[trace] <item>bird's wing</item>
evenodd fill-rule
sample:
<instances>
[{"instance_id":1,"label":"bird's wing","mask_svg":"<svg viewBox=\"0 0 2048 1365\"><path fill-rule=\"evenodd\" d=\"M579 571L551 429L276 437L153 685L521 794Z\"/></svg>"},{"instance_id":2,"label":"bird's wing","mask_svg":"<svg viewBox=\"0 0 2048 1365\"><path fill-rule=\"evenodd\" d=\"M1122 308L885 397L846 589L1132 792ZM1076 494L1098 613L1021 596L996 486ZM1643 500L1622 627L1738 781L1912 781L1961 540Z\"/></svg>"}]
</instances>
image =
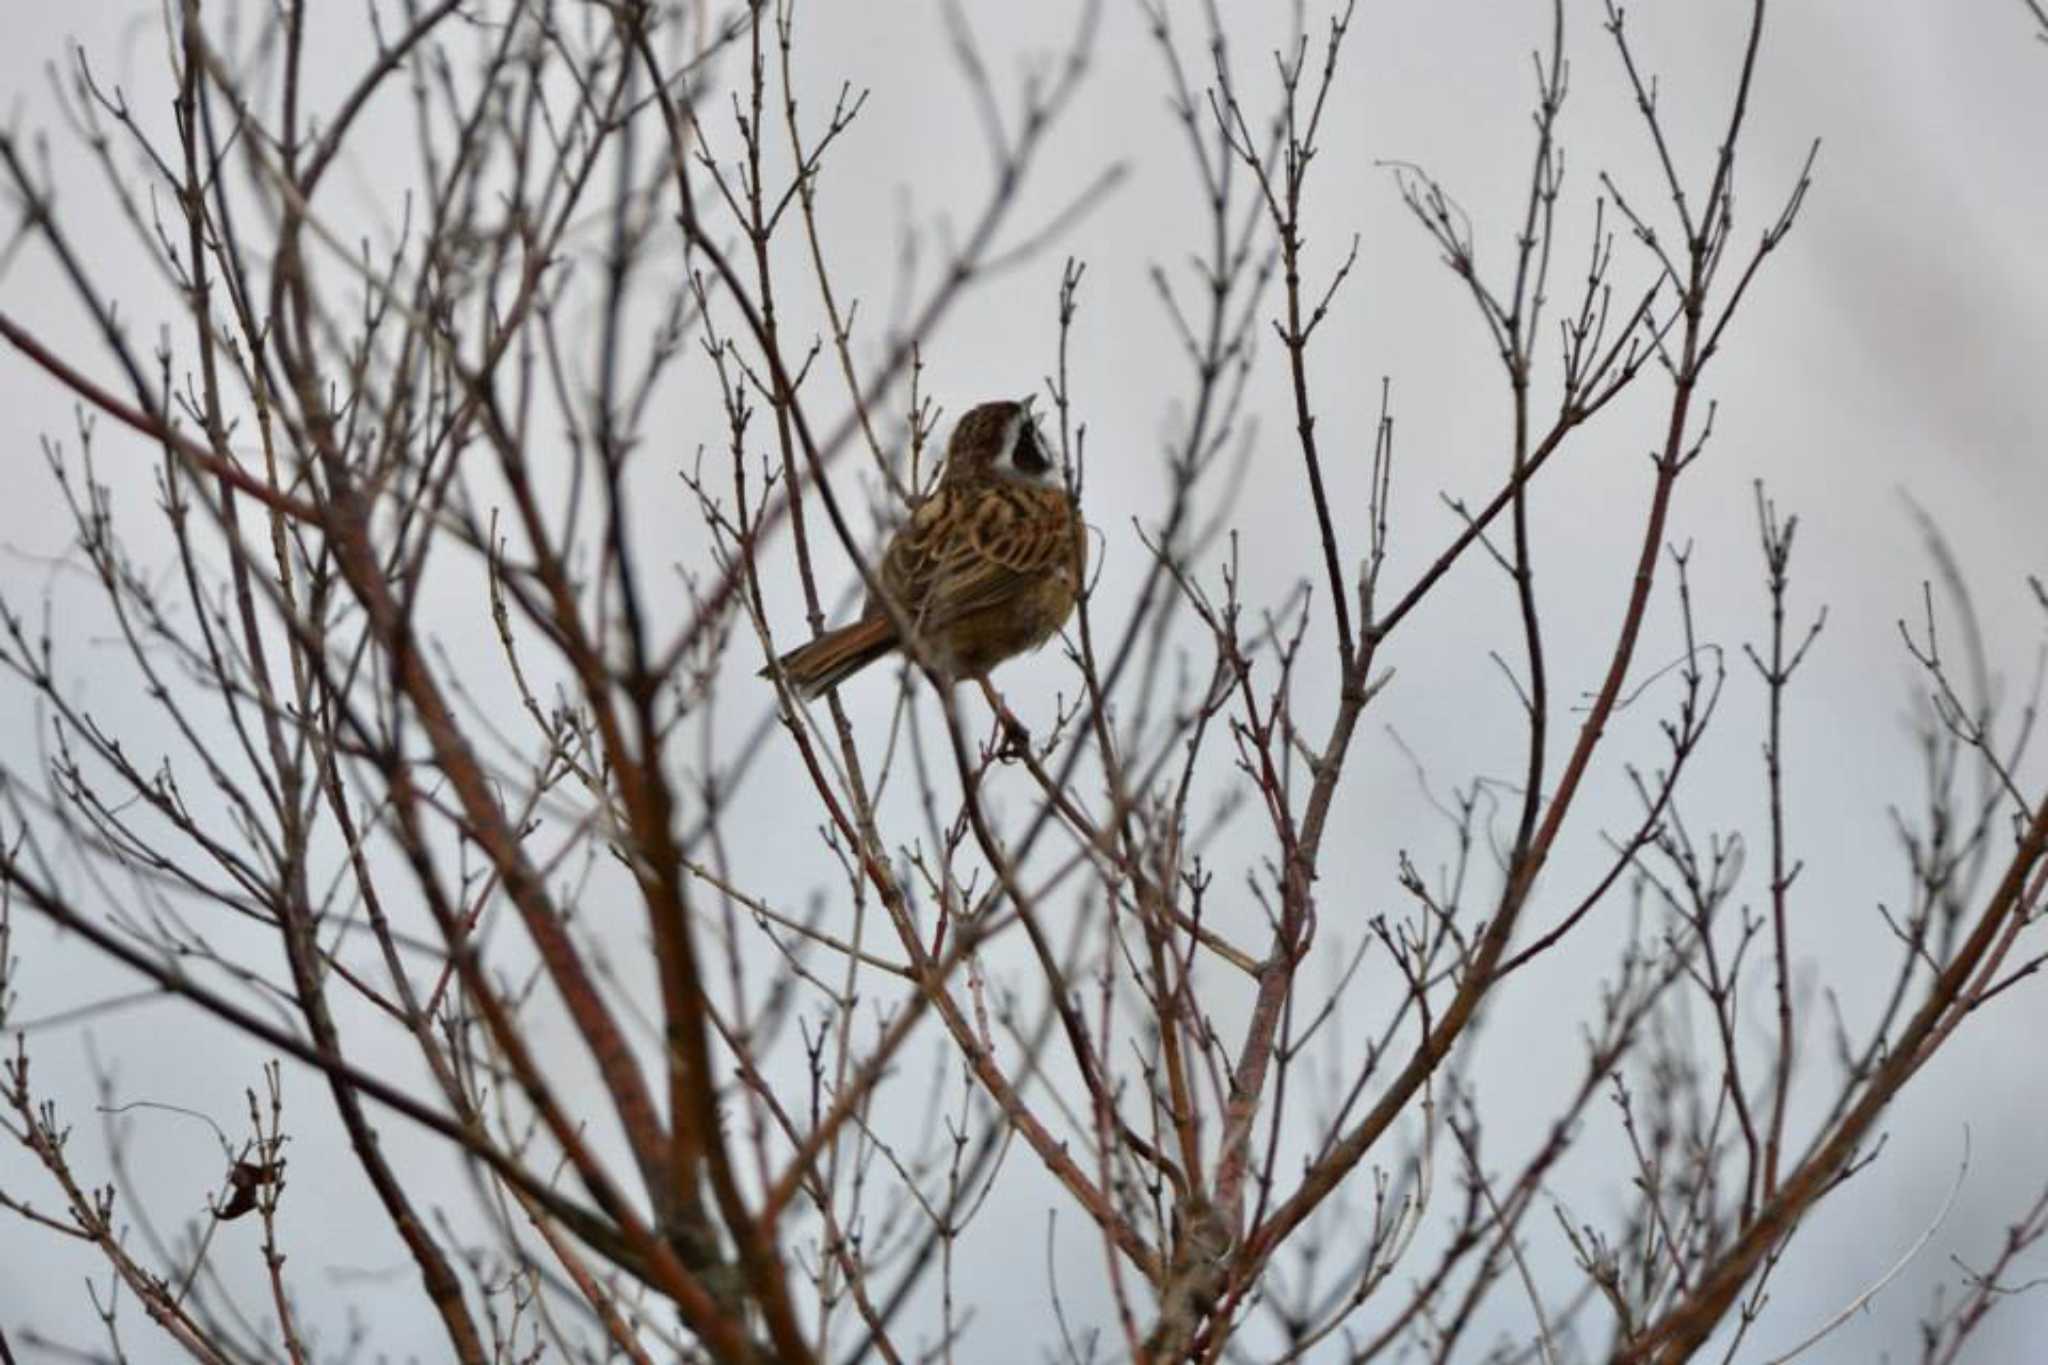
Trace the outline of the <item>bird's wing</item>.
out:
<instances>
[{"instance_id":1,"label":"bird's wing","mask_svg":"<svg viewBox=\"0 0 2048 1365\"><path fill-rule=\"evenodd\" d=\"M934 629L1012 599L1020 589L1040 583L1051 574L1072 573L1078 582L1076 523L1064 490L995 485L957 493L951 533L939 541L919 614L924 629Z\"/></svg>"},{"instance_id":2,"label":"bird's wing","mask_svg":"<svg viewBox=\"0 0 2048 1365\"><path fill-rule=\"evenodd\" d=\"M894 533L876 570L877 583L912 620L920 619L946 554L947 542L952 538L960 504L956 491L943 486L916 504L909 519ZM864 614L871 617L887 614L871 593Z\"/></svg>"}]
</instances>

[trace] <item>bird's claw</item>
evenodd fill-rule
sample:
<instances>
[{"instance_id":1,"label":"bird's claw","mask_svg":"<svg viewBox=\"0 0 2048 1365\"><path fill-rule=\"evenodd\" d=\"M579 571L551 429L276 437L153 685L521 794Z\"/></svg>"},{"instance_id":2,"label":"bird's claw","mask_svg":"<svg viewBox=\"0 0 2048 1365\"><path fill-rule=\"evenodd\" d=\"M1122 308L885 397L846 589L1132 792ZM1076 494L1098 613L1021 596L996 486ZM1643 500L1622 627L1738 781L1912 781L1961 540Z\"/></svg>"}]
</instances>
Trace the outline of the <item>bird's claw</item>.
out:
<instances>
[{"instance_id":1,"label":"bird's claw","mask_svg":"<svg viewBox=\"0 0 2048 1365\"><path fill-rule=\"evenodd\" d=\"M999 742L995 751L997 757L1004 762L1024 761L1031 757L1032 741L1028 728L1013 715L1005 711L998 718Z\"/></svg>"}]
</instances>

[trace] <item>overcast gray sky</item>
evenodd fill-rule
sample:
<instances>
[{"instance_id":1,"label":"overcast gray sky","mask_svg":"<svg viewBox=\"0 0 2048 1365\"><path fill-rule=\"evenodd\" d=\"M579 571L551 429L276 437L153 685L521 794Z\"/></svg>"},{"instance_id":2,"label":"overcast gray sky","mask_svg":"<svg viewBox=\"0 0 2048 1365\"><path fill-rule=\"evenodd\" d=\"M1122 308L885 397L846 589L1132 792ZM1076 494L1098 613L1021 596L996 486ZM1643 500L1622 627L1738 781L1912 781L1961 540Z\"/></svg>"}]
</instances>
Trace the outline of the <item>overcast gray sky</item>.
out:
<instances>
[{"instance_id":1,"label":"overcast gray sky","mask_svg":"<svg viewBox=\"0 0 2048 1365\"><path fill-rule=\"evenodd\" d=\"M1911 505L1922 507L1955 547L2008 698L2025 693L2044 637L2024 576L2048 574L2048 56L2019 0L1915 4L1815 0L1772 7L1740 174L1737 240L1747 242L1774 214L1816 137L1823 143L1803 220L1760 277L1706 386L1718 406L1713 443L1682 489L1671 539L1691 543L1701 634L1732 652L1721 735L1693 781L1700 822L1759 832L1761 698L1736 650L1765 629L1752 484L1801 519L1792 601L1802 618L1826 604L1829 622L1789 707L1799 957L1852 1018L1868 1018L1895 959L1874 907L1906 892L1887 810L1919 794L1908 707L1918 682L1897 638L1932 569ZM1363 0L1327 120L1306 230L1311 268L1326 275L1358 233L1362 251L1311 360L1336 501L1359 507L1383 376L1398 420L1395 579L1407 580L1457 526L1439 498L1490 492L1507 457L1505 385L1470 302L1401 206L1387 162L1420 162L1445 183L1477 223L1483 268L1503 259L1527 172L1532 48L1546 39L1549 5L1492 0ZM1034 388L1050 366L1061 254L1088 263L1072 363L1091 454L1088 518L1103 531L1102 596L1129 593L1145 562L1129 526L1160 506L1162 433L1185 382L1147 270L1186 259L1201 209L1141 10L1109 0L1090 77L1030 185L1025 221L1047 216L1111 162L1128 168L1121 185L1050 252L983 286L926 352L926 385L951 411ZM1803 1228L1744 1359L1785 1351L1901 1257L1943 1206L1969 1137L1970 1164L1953 1210L1905 1272L1810 1359L1905 1358L1933 1286L1988 1258L2011 1215L2048 1180L2048 994L2024 987L1969 1024L1892 1113L1882 1159ZM841 277L885 311L905 221L941 242L985 189L987 152L935 4L890 1L802 10L800 77L820 111L844 81L873 92L822 181ZM1395 908L1394 852L1434 865L1444 843L1389 732L1415 751L1440 786L1516 772L1517 703L1487 656L1510 617L1496 576L1469 565L1441 611L1416 624L1374 722L1328 882L1368 887L1366 911ZM1535 497L1560 697L1594 686L1610 643L1661 406L1651 390L1591 431ZM54 114L44 70L80 44L129 88L141 116L166 128L157 12L116 0L12 6L0 55L0 94L14 130L49 128L60 181L91 203L91 176ZM1504 1165L1538 1139L1544 1097L1579 1065L1578 1017L1547 1002L1583 1000L1614 954L1595 929L1506 990L1475 1063ZM8 492L0 501L0 588L18 605L79 588L52 566L72 540L36 438L72 438L73 402L11 353L0 354ZM1055 1200L1013 1156L1010 1183L965 1246L964 1289L984 1302L967 1359L1034 1359L1054 1342L1043 1315L1045 1211ZM1568 0L1567 177L1560 209L1580 241L1599 171L1661 211L1653 164L1594 3ZM172 1005L106 1016L91 1036L130 1094L188 1105L236 1127L256 1054ZM1708 164L1740 51L1741 5L1645 4L1630 13L1640 54L1657 71L1682 166L1696 178ZM1236 522L1247 546L1246 596L1274 603L1307 568L1284 369L1270 344L1250 390L1260 429ZM382 1273L400 1261L343 1155L323 1162L312 1138L293 1153L294 1270L313 1292L335 1271ZM12 1220L0 1223L0 1326L91 1343L90 1258ZM24 1020L123 989L121 977L16 912ZM112 377L44 253L26 249L0 275L0 308ZM976 31L1005 84L1070 32L1071 4L973 6ZM104 218L72 226L144 337L178 308L136 265L126 229ZM790 902L829 875L829 861L777 842L776 812L803 780L793 761L766 771L744 797ZM372 1340L398 1357L435 1338L409 1296L348 1282L309 1311L338 1335L348 1297L377 1305ZM197 1193L215 1179L210 1136L152 1120L138 1139L156 1187ZM1061 1293L1071 1315L1112 1327L1095 1244L1067 1211ZM2020 1362L2048 1333L2048 1291L2002 1306L1974 1359ZM90 1127L81 1039L56 1031L38 1038L39 1081ZM1604 1218L1606 1133L1553 1191L1581 1218ZM148 451L108 434L100 469L135 509L149 505ZM1246 90L1267 94L1271 32L1235 16ZM22 688L0 687L0 742L23 754L38 724ZM1051 693L1067 667L1051 652L1004 671L1009 696ZM384 171L365 141L344 169L348 196L375 203ZM0 1188L55 1202L21 1152L0 1149ZM1505 1332L1526 1341L1518 1295L1502 1291L1474 1354ZM678 448L718 438L718 422L676 398ZM858 717L884 725L891 691L881 681L848 697ZM105 645L76 634L65 642L86 686ZM1531 1220L1528 1244L1567 1271L1549 1219ZM129 1323L133 1359L172 1358L139 1320ZM1627 809L1612 758L1597 810ZM1663 663L1676 646L1667 612L1645 657ZM1641 279L1646 264L1623 244L1617 279ZM307 1105L319 1103L309 1075L287 1073ZM1590 818L1575 857L1599 849Z\"/></svg>"}]
</instances>

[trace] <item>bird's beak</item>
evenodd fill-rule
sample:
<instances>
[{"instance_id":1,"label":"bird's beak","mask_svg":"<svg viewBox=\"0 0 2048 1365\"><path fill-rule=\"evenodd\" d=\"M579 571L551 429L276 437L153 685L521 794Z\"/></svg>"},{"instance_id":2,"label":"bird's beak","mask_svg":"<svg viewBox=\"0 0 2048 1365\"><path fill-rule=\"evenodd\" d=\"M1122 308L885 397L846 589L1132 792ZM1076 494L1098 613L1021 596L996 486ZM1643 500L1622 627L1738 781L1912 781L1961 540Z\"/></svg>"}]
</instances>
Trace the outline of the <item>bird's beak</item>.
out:
<instances>
[{"instance_id":1,"label":"bird's beak","mask_svg":"<svg viewBox=\"0 0 2048 1365\"><path fill-rule=\"evenodd\" d=\"M1030 414L1036 396L1034 392L1033 394L1028 394L1019 400L1019 406L1023 409L1025 413Z\"/></svg>"}]
</instances>

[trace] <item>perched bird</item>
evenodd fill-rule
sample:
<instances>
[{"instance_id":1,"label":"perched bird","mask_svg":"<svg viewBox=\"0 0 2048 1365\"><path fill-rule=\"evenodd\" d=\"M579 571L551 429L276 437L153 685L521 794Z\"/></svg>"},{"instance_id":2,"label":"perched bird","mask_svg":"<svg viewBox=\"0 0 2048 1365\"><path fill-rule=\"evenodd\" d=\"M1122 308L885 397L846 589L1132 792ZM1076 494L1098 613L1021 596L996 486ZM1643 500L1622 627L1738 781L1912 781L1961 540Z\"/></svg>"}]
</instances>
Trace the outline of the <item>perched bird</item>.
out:
<instances>
[{"instance_id":1,"label":"perched bird","mask_svg":"<svg viewBox=\"0 0 2048 1365\"><path fill-rule=\"evenodd\" d=\"M781 670L804 697L817 697L867 665L903 647L899 619L913 631L924 659L948 682L985 676L996 664L1051 639L1071 614L1083 582L1086 556L1083 524L1045 449L1027 399L984 403L965 413L952 434L939 483L893 535L874 571L876 581L860 618L784 655L761 676ZM877 594L877 589L895 604L894 616Z\"/></svg>"}]
</instances>

